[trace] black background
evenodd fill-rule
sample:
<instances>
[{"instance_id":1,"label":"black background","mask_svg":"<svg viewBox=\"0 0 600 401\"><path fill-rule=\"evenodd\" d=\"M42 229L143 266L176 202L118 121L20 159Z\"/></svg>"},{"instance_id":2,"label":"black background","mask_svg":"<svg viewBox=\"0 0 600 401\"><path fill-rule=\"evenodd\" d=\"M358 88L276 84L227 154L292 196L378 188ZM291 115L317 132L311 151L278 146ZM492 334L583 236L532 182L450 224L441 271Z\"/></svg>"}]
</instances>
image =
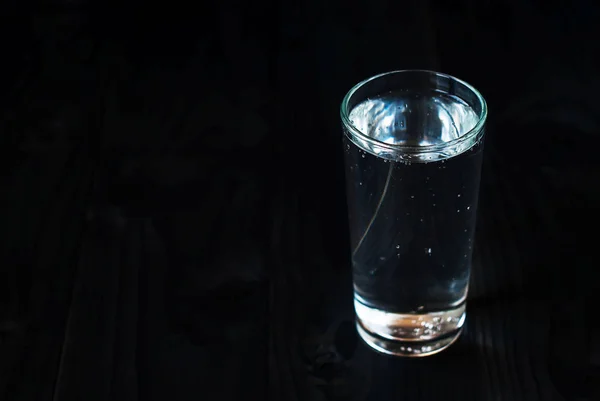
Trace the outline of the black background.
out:
<instances>
[{"instance_id":1,"label":"black background","mask_svg":"<svg viewBox=\"0 0 600 401\"><path fill-rule=\"evenodd\" d=\"M320 400L600 400L600 339L597 302L598 280L597 235L599 122L598 31L600 8L594 1L441 0L326 2L170 2L53 0L4 2L0 13L0 157L2 188L0 199L0 400L194 400L199 399ZM466 329L459 342L441 354L420 360L396 359L375 354L359 341L354 330L341 138L337 106L353 84L379 72L409 68L434 69L457 76L476 86L488 101L489 115L475 254Z\"/></svg>"}]
</instances>

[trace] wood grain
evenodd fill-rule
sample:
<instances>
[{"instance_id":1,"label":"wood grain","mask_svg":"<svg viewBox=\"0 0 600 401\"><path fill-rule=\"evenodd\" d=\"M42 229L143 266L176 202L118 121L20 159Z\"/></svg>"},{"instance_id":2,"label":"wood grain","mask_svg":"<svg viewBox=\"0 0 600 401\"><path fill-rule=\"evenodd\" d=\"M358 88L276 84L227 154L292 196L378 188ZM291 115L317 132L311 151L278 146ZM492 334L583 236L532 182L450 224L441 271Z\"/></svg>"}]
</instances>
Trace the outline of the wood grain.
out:
<instances>
[{"instance_id":1,"label":"wood grain","mask_svg":"<svg viewBox=\"0 0 600 401\"><path fill-rule=\"evenodd\" d=\"M190 400L194 399L351 400L595 400L600 398L600 341L595 325L597 284L595 252L599 201L597 152L599 140L592 64L554 81L551 60L579 60L570 48L592 52L593 42L572 47L565 33L565 50L552 40L552 53L536 52L545 24L553 19L536 14L534 24L542 33L521 40L528 18L516 12L517 2L459 2L451 7L434 0L406 5L375 1L360 7L338 2L300 6L271 2L262 6L244 5L245 18L224 3L203 17L202 37L182 40L179 46L146 43L143 51L131 39L121 43L125 21L109 27L107 12L95 14L80 41L74 30L60 40L51 30L82 28L83 18L70 27L68 18L39 17L34 30L39 40L22 59L21 73L3 99L1 148L2 168L1 225L0 398L4 400ZM418 361L380 356L362 343L355 332L338 111L339 99L352 84L377 72L401 68L438 68L474 83L491 102L467 322L461 339L444 353ZM154 39L170 22L141 16ZM520 23L517 32L486 18L494 13ZM209 36L211 17L226 23ZM274 8L282 20L273 22L265 15ZM172 40L186 30L178 26Z\"/></svg>"}]
</instances>

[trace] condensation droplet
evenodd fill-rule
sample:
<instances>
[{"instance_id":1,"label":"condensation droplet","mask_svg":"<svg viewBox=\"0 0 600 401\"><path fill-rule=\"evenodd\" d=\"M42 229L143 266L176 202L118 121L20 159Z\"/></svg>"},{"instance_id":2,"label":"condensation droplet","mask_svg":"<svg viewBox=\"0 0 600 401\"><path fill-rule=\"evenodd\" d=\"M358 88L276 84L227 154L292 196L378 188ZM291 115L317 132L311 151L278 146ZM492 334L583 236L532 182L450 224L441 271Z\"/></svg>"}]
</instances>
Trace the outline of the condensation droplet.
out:
<instances>
[{"instance_id":1,"label":"condensation droplet","mask_svg":"<svg viewBox=\"0 0 600 401\"><path fill-rule=\"evenodd\" d=\"M432 253L432 248L425 248L425 252L429 255L433 254Z\"/></svg>"},{"instance_id":2,"label":"condensation droplet","mask_svg":"<svg viewBox=\"0 0 600 401\"><path fill-rule=\"evenodd\" d=\"M461 194L458 194L457 197L460 198L461 196Z\"/></svg>"},{"instance_id":3,"label":"condensation droplet","mask_svg":"<svg viewBox=\"0 0 600 401\"><path fill-rule=\"evenodd\" d=\"M466 209L469 210L470 210L470 206L467 206Z\"/></svg>"},{"instance_id":4,"label":"condensation droplet","mask_svg":"<svg viewBox=\"0 0 600 401\"><path fill-rule=\"evenodd\" d=\"M400 249L400 245L398 245L400 244L396 245L396 249Z\"/></svg>"},{"instance_id":5,"label":"condensation droplet","mask_svg":"<svg viewBox=\"0 0 600 401\"><path fill-rule=\"evenodd\" d=\"M414 195L411 195L411 199L414 199Z\"/></svg>"}]
</instances>

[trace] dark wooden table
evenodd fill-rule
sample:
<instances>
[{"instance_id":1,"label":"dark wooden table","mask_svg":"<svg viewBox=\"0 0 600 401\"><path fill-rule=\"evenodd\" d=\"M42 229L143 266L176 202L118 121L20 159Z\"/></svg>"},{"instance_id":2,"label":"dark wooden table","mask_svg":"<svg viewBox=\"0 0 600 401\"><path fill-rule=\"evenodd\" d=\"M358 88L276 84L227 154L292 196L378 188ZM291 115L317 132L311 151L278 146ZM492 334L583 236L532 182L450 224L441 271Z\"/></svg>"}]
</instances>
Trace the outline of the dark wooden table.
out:
<instances>
[{"instance_id":1,"label":"dark wooden table","mask_svg":"<svg viewBox=\"0 0 600 401\"><path fill-rule=\"evenodd\" d=\"M2 81L0 234L0 399L9 401L246 399L299 400L600 400L600 335L596 321L598 280L597 243L599 112L594 89L600 86L591 57L595 45L585 39L596 8L564 14L563 23L576 29L552 30L560 9L488 3L476 7L467 0L450 9L436 2L372 3L369 8L307 5L299 8L273 2L247 5L235 1L194 15L150 7L144 15L124 5L114 18L108 8L81 3L7 13L2 29L22 41L7 47L7 74ZM372 74L396 68L431 67L462 77L483 91L490 107L474 262L465 332L457 343L443 353L416 361L375 354L360 341L354 329L341 144L337 109L341 96L353 83ZM491 14L512 18L512 28L492 21ZM398 14L420 27L398 26ZM275 9L279 20L266 16Z\"/></svg>"}]
</instances>

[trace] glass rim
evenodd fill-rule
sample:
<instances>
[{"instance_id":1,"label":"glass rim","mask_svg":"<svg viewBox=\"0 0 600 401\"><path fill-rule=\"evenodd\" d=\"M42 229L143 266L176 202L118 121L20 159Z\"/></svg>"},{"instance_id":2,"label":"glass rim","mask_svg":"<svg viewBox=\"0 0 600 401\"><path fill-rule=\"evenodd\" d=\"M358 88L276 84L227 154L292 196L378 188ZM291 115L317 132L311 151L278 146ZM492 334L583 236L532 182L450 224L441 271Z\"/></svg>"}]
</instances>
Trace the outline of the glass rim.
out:
<instances>
[{"instance_id":1,"label":"glass rim","mask_svg":"<svg viewBox=\"0 0 600 401\"><path fill-rule=\"evenodd\" d=\"M486 102L480 92L471 85L464 81L451 75L423 69L408 69L404 70L395 70L375 75L358 83L350 89L344 97L340 106L340 117L345 128L361 139L379 147L385 148L391 151L396 151L401 150L408 153L414 154L418 154L439 151L471 139L479 134L482 130L487 118L488 111ZM470 130L464 134L445 143L420 146L416 146L397 144L390 144L371 137L364 133L353 124L350 120L348 106L351 97L361 88L369 83L386 76L408 72L419 73L440 76L463 85L475 95L481 107L478 120L475 126Z\"/></svg>"}]
</instances>

